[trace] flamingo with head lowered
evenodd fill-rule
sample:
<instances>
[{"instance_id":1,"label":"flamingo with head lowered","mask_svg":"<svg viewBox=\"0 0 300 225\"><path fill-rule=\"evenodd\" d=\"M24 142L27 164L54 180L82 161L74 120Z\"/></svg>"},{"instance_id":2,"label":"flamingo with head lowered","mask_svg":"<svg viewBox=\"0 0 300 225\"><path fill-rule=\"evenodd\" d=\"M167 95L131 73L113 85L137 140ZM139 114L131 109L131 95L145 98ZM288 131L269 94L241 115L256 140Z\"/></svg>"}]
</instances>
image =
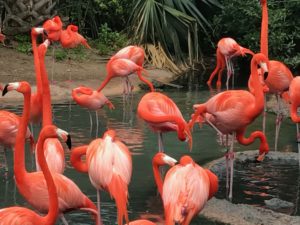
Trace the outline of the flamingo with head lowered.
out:
<instances>
[{"instance_id":1,"label":"flamingo with head lowered","mask_svg":"<svg viewBox=\"0 0 300 225\"><path fill-rule=\"evenodd\" d=\"M262 112L264 107L264 88L259 79L257 68L258 64L266 74L268 71L268 59L261 53L254 55L251 61L251 75L253 88L253 92L242 90L237 90L225 91L218 94L209 99L208 101L202 104L194 104L195 114L192 115L192 119L190 123L191 127L201 116L201 122L203 119L213 126L220 134L232 134L232 144L229 153L225 159L230 159L230 173L229 198L232 199L233 166L233 149L234 137L236 136L237 140L240 144L247 145L253 143L256 138L260 139L259 155L257 159L258 161L262 161L265 155L269 150L269 146L266 137L262 131L255 131L251 133L249 138L244 137L247 126L253 122Z\"/></svg>"},{"instance_id":2,"label":"flamingo with head lowered","mask_svg":"<svg viewBox=\"0 0 300 225\"><path fill-rule=\"evenodd\" d=\"M164 151L162 137L162 133L166 132L173 131L177 132L178 139L181 141L188 141L190 150L192 147L192 136L190 130L190 128L181 113L177 106L170 98L163 94L158 92L151 92L144 95L140 101L138 105L137 112L140 118L147 122L153 131L158 133L158 141L159 151L162 152Z\"/></svg>"},{"instance_id":3,"label":"flamingo with head lowered","mask_svg":"<svg viewBox=\"0 0 300 225\"><path fill-rule=\"evenodd\" d=\"M56 16L51 19L46 20L43 24L44 32L47 36L48 39L52 41L59 41L59 40L61 36L62 29L62 25L63 25L61 20L59 16Z\"/></svg>"},{"instance_id":4,"label":"flamingo with head lowered","mask_svg":"<svg viewBox=\"0 0 300 225\"><path fill-rule=\"evenodd\" d=\"M42 213L47 213L49 209L49 197L45 180L43 173L39 171L37 172L27 172L25 165L25 151L24 147L25 143L25 136L30 114L30 104L31 90L30 85L26 82L18 82L14 83L10 83L6 85L3 91L3 95L12 90L16 90L24 95L24 104L21 122L18 130L15 147L14 158L14 170L16 185L22 196L36 209ZM59 214L72 210L79 209L88 211L94 214L97 221L97 208L91 200L85 195L81 191L73 181L62 175L54 172L52 172L53 179L57 190L59 206Z\"/></svg>"},{"instance_id":5,"label":"flamingo with head lowered","mask_svg":"<svg viewBox=\"0 0 300 225\"><path fill-rule=\"evenodd\" d=\"M60 138L65 141L69 140L66 138L70 135L68 133L54 126L46 126L41 130L40 135L41 139L37 146L37 150L40 154L38 159L42 169L43 175L47 184L48 189L49 201L49 209L46 215L42 216L31 210L26 208L20 207L12 207L0 209L0 217L1 225L25 224L36 225L54 225L57 219L58 215L58 197L54 181L43 154L43 144L47 138Z\"/></svg>"}]
</instances>

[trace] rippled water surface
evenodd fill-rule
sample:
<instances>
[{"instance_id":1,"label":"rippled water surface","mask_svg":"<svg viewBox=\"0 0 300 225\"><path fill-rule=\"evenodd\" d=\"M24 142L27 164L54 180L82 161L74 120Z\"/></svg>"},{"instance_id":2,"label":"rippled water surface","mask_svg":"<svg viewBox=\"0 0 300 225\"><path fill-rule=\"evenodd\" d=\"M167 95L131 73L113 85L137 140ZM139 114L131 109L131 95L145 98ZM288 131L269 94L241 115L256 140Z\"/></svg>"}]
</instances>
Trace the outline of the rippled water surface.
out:
<instances>
[{"instance_id":1,"label":"rippled water surface","mask_svg":"<svg viewBox=\"0 0 300 225\"><path fill-rule=\"evenodd\" d=\"M104 109L98 111L99 125L98 137L101 137L107 128L115 129L120 139L128 146L132 153L133 159L133 174L129 189L130 196L129 203L129 216L131 220L137 219L142 217L150 219L154 221L162 221L163 213L160 199L157 195L152 173L151 159L158 149L157 144L157 135L150 131L149 127L141 120L137 117L136 110L138 102L142 98L143 93L134 94L132 104L124 105L121 97L113 97L111 100L117 109L111 111L105 107ZM176 133L169 133L164 136L165 149L166 153L178 160L184 154L189 154L201 165L207 162L220 157L224 156L224 148L219 145L217 136L214 130L208 126L204 125L201 129L196 125L193 132L193 148L192 153L188 151L187 143L178 141ZM83 144L87 144L96 137L96 130L95 123L91 133L88 111L68 102L61 104L55 104L53 107L55 123L57 126L70 132L72 136L73 146L78 146ZM179 107L184 117L188 120L192 111L192 104L202 102L209 98L210 94L207 90L197 91L181 91L173 90L164 92L167 95L172 98ZM7 182L3 177L3 167L1 171L0 196L0 208L15 205L24 205L28 207L27 203L21 197L15 187L12 172L12 155L11 151L8 155L10 166L10 173ZM86 194L96 203L96 192L91 184L87 175L76 172L69 164L69 154L66 150L66 158L68 162L68 167L66 168L65 175L72 179L82 190ZM297 151L295 139L295 126L289 119L285 119L282 127L279 147L280 151ZM116 212L115 205L107 193L102 192L101 199L101 212L105 225L111 224L115 224L116 218ZM76 211L68 213L66 217L70 224L93 224L91 217L83 212ZM238 187L234 187L234 190L240 189L234 195L234 201L248 203L247 196L244 194L246 190L255 191L255 185L251 186L245 184ZM273 148L274 136L275 118L273 114L268 115L267 135L271 148ZM288 192L297 194L296 188L287 189L287 185L283 186L275 184L271 194L276 196L283 192ZM201 224L209 225L212 224L220 224L201 217L193 219L192 225ZM242 146L237 144L235 150L238 151L257 149L258 145L258 141L249 146ZM299 177L299 173L293 168L282 166L281 168L286 171L292 177ZM269 172L268 177L269 181L278 179L286 173L276 172ZM261 128L261 118L259 118L249 127L249 131ZM235 182L239 182L242 176L238 174L246 173L243 167L236 169L241 172L237 173ZM5 108L19 113L22 107L9 106L5 106ZM28 169L32 168L31 158L28 153L26 157ZM255 180L255 175L263 172L255 170L251 172L251 180ZM261 201L256 198L253 204L261 205ZM39 129L37 125L34 129L35 135ZM251 170L251 166L249 163L247 170ZM92 112L93 120L95 117L94 111ZM296 186L292 182L291 186Z\"/></svg>"}]
</instances>

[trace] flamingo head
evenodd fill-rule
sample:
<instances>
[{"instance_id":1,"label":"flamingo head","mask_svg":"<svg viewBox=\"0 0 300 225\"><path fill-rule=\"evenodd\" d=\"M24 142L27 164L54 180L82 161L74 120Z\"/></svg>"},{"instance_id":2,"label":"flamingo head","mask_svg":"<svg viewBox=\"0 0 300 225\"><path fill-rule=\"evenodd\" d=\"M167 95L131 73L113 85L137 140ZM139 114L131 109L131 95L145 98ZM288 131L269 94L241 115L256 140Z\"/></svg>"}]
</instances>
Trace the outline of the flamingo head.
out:
<instances>
[{"instance_id":1,"label":"flamingo head","mask_svg":"<svg viewBox=\"0 0 300 225\"><path fill-rule=\"evenodd\" d=\"M205 169L205 171L207 174L209 178L210 183L209 194L209 198L207 199L210 199L217 193L219 185L218 184L218 178L213 172L208 169Z\"/></svg>"},{"instance_id":2,"label":"flamingo head","mask_svg":"<svg viewBox=\"0 0 300 225\"><path fill-rule=\"evenodd\" d=\"M72 92L76 92L82 94L88 95L92 95L93 94L93 90L91 88L84 86L80 86L78 87L73 89Z\"/></svg>"},{"instance_id":3,"label":"flamingo head","mask_svg":"<svg viewBox=\"0 0 300 225\"><path fill-rule=\"evenodd\" d=\"M70 150L72 146L71 137L69 133L59 128L56 128L55 133L56 131L57 136L63 140L67 145Z\"/></svg>"},{"instance_id":4,"label":"flamingo head","mask_svg":"<svg viewBox=\"0 0 300 225\"><path fill-rule=\"evenodd\" d=\"M266 93L270 92L269 91L269 88L268 87L265 83L265 81L263 73L262 68L258 68L258 73L260 84L261 84L263 88L263 92Z\"/></svg>"},{"instance_id":5,"label":"flamingo head","mask_svg":"<svg viewBox=\"0 0 300 225\"><path fill-rule=\"evenodd\" d=\"M33 27L31 30L31 35L35 37L39 35L40 34L45 34L43 35L48 36L47 32L44 28L40 27Z\"/></svg>"},{"instance_id":6,"label":"flamingo head","mask_svg":"<svg viewBox=\"0 0 300 225\"><path fill-rule=\"evenodd\" d=\"M45 57L45 55L50 44L50 42L47 38L43 43L39 45L38 50L39 56L41 57Z\"/></svg>"},{"instance_id":7,"label":"flamingo head","mask_svg":"<svg viewBox=\"0 0 300 225\"><path fill-rule=\"evenodd\" d=\"M163 166L166 165L166 164L170 166L174 166L177 162L177 160L165 154L165 153L160 152L158 153L154 156L152 161L154 165L155 164L159 166Z\"/></svg>"},{"instance_id":8,"label":"flamingo head","mask_svg":"<svg viewBox=\"0 0 300 225\"><path fill-rule=\"evenodd\" d=\"M190 129L190 124L188 124L184 122L184 123L179 125L178 128L178 133L177 131L178 137L178 139L182 141L188 142L189 148L190 151L192 148L192 135Z\"/></svg>"},{"instance_id":9,"label":"flamingo head","mask_svg":"<svg viewBox=\"0 0 300 225\"><path fill-rule=\"evenodd\" d=\"M115 130L110 129L106 131L103 136L103 140L104 139L110 138L113 142L115 140L116 134Z\"/></svg>"},{"instance_id":10,"label":"flamingo head","mask_svg":"<svg viewBox=\"0 0 300 225\"><path fill-rule=\"evenodd\" d=\"M30 93L31 95L31 88L28 82L24 81L20 82L16 82L10 83L4 86L6 87L3 88L2 95L3 97L6 93L10 91L15 90L21 93Z\"/></svg>"},{"instance_id":11,"label":"flamingo head","mask_svg":"<svg viewBox=\"0 0 300 225\"><path fill-rule=\"evenodd\" d=\"M189 156L187 155L182 156L180 159L180 163L179 161L180 165L184 166L189 164L193 164L194 166L195 163L193 159Z\"/></svg>"}]
</instances>

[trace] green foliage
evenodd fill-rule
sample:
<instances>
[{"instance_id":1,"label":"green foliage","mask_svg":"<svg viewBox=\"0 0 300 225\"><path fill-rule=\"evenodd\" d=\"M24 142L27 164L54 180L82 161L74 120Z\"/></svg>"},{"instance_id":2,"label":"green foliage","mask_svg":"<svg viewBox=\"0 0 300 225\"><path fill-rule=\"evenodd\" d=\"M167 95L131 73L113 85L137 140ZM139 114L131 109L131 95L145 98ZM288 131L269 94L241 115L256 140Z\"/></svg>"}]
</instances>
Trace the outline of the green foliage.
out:
<instances>
[{"instance_id":1,"label":"green foliage","mask_svg":"<svg viewBox=\"0 0 300 225\"><path fill-rule=\"evenodd\" d=\"M156 46L161 45L168 57L177 63L182 64L187 63L187 59L191 60L198 59L199 50L198 43L199 42L198 35L200 33L205 33L207 34L210 29L210 23L195 5L195 1L191 0L167 0L163 1L157 0L136 0L134 5L130 19L130 23L132 28L131 35L139 44L152 44ZM219 5L218 0L207 0L203 3L210 5ZM187 53L189 57L185 57Z\"/></svg>"},{"instance_id":2,"label":"green foliage","mask_svg":"<svg viewBox=\"0 0 300 225\"><path fill-rule=\"evenodd\" d=\"M77 61L81 61L87 58L87 51L90 51L85 48L86 47L79 45L81 46L75 47L77 48L68 49L64 49L60 47L55 49L54 53L54 57L56 61L63 61L68 59Z\"/></svg>"},{"instance_id":3,"label":"green foliage","mask_svg":"<svg viewBox=\"0 0 300 225\"><path fill-rule=\"evenodd\" d=\"M30 53L32 49L31 45L31 41L29 35L19 34L21 35L15 35L14 38L17 42L17 48L16 46L17 51L27 54L29 54Z\"/></svg>"},{"instance_id":4,"label":"green foliage","mask_svg":"<svg viewBox=\"0 0 300 225\"><path fill-rule=\"evenodd\" d=\"M98 33L98 38L92 41L92 46L96 48L97 49L99 54L104 55L109 54L125 46L127 41L127 36L118 32L114 31L108 27L106 23L102 25L101 26Z\"/></svg>"},{"instance_id":5,"label":"green foliage","mask_svg":"<svg viewBox=\"0 0 300 225\"><path fill-rule=\"evenodd\" d=\"M293 1L283 1L269 0L268 3L269 25L269 55L270 59L279 60L284 62L290 66L294 66L300 63L300 54L298 53L300 48L300 19L299 14L300 10L300 6L299 2ZM221 12L215 15L213 21L214 35L216 37L215 44L220 38L229 36L233 38L240 44L256 52L260 50L261 8L259 1L222 0L219 1L224 7Z\"/></svg>"}]
</instances>

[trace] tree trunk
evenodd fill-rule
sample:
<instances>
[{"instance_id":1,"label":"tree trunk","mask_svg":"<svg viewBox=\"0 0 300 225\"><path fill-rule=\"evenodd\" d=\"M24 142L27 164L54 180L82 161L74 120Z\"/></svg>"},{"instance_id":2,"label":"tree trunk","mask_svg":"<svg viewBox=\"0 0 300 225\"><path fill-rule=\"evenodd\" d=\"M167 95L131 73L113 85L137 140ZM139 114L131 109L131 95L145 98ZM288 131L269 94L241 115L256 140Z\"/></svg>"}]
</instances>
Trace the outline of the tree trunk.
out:
<instances>
[{"instance_id":1,"label":"tree trunk","mask_svg":"<svg viewBox=\"0 0 300 225\"><path fill-rule=\"evenodd\" d=\"M4 22L0 26L1 26L4 34L9 35L14 35L27 32L33 27L41 24L47 19L51 17L57 13L53 9L56 4L56 0L0 0L0 11L1 9L1 4L4 8L4 17L2 13L1 16L4 20L0 22Z\"/></svg>"}]
</instances>

